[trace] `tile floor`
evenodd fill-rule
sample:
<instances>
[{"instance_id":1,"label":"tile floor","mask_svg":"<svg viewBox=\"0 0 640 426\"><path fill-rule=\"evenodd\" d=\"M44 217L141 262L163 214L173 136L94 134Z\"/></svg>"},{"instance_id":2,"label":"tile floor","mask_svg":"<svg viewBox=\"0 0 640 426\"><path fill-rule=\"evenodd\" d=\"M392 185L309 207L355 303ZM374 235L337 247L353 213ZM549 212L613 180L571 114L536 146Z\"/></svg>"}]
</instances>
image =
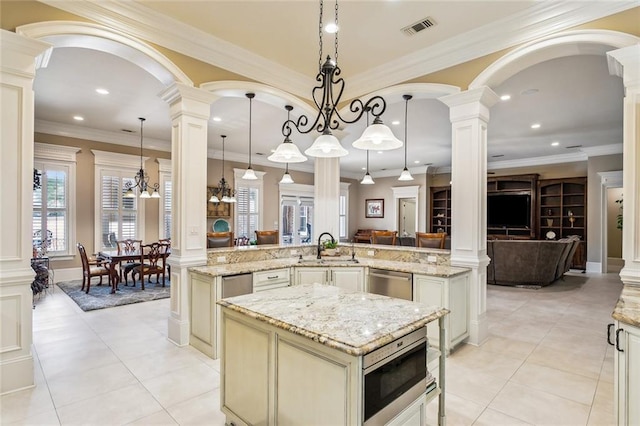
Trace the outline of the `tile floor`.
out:
<instances>
[{"instance_id":1,"label":"tile floor","mask_svg":"<svg viewBox=\"0 0 640 426\"><path fill-rule=\"evenodd\" d=\"M210 359L191 347L176 347L166 339L169 299L84 313L60 289L37 299L33 317L33 338L36 388L0 396L0 424L5 425L161 425L224 425L224 417L219 410L219 362ZM463 345L450 355L447 366L447 425L610 425L614 424L613 403L613 352L606 342L606 325L621 289L617 274L604 275L572 273L563 281L539 290L489 286L487 311L490 337L481 347ZM434 401L428 408L428 424L435 424L437 405Z\"/></svg>"}]
</instances>

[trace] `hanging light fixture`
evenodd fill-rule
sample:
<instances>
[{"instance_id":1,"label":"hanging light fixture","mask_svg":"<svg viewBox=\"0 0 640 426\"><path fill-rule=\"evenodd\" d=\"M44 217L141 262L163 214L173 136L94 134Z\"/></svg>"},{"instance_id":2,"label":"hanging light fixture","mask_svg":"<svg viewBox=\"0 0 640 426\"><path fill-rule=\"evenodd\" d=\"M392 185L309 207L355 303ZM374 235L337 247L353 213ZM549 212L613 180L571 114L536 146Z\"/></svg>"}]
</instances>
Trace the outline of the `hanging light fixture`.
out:
<instances>
[{"instance_id":1,"label":"hanging light fixture","mask_svg":"<svg viewBox=\"0 0 640 426\"><path fill-rule=\"evenodd\" d=\"M224 175L224 169L225 159L224 155L225 151L225 141L226 135L221 135L222 141L222 176L219 182L217 187L213 188L212 194L208 202L218 203L221 201L227 203L236 203L235 195L235 191L229 185L226 181Z\"/></svg>"},{"instance_id":2,"label":"hanging light fixture","mask_svg":"<svg viewBox=\"0 0 640 426\"><path fill-rule=\"evenodd\" d=\"M338 52L338 30L335 34L335 41L334 60L328 55L323 64L323 41L322 37L323 21L323 0L320 0L319 27L319 71L315 80L321 83L313 88L312 95L314 102L318 108L318 112L313 122L305 115L301 115L296 122L290 119L283 124L283 134L286 138L291 135L293 127L300 133L307 134L314 130L321 134L305 152L308 156L319 157L341 157L347 155L348 151L342 147L339 141L331 132L339 127L340 123L351 124L359 120L367 107L371 107L371 112L375 117L373 125L367 127L361 138L352 145L359 149L366 149L387 150L399 148L403 145L384 124L380 118L386 108L386 101L380 96L375 96L364 102L359 99L355 99L350 103L349 111L356 114L351 120L341 116L337 109L343 93L345 84L344 79L340 77L341 71L337 64ZM338 4L336 0L335 7L335 25L338 26Z\"/></svg>"},{"instance_id":3,"label":"hanging light fixture","mask_svg":"<svg viewBox=\"0 0 640 426\"><path fill-rule=\"evenodd\" d=\"M410 95L406 95L406 94L402 96L405 101L405 131L404 160L404 168L398 180L401 181L410 181L414 179L411 174L407 167L407 149L408 139L407 135L408 109L408 101L413 97Z\"/></svg>"},{"instance_id":4,"label":"hanging light fixture","mask_svg":"<svg viewBox=\"0 0 640 426\"><path fill-rule=\"evenodd\" d=\"M159 187L159 183L149 184L149 177L143 167L143 124L146 119L139 116L140 124L140 168L135 177L135 184L129 181L125 182L125 187L127 190L124 197L129 198L135 198L134 188L139 188L140 192L140 198L160 198L160 195L158 191ZM149 194L148 188L153 188L153 194Z\"/></svg>"},{"instance_id":5,"label":"hanging light fixture","mask_svg":"<svg viewBox=\"0 0 640 426\"><path fill-rule=\"evenodd\" d=\"M249 100L249 160L248 167L241 179L248 180L257 180L257 177L252 167L251 159L252 157L251 149L252 135L251 129L252 125L252 101L255 96L255 93L246 93L246 96Z\"/></svg>"},{"instance_id":6,"label":"hanging light fixture","mask_svg":"<svg viewBox=\"0 0 640 426\"><path fill-rule=\"evenodd\" d=\"M288 168L288 163L286 163L286 167L285 172L282 177L281 181L278 183L285 184L290 184L294 183L294 181L289 173Z\"/></svg>"},{"instance_id":7,"label":"hanging light fixture","mask_svg":"<svg viewBox=\"0 0 640 426\"><path fill-rule=\"evenodd\" d=\"M366 172L361 182L360 183L364 185L370 185L375 183L372 177L369 172L369 150L367 150L366 153Z\"/></svg>"},{"instance_id":8,"label":"hanging light fixture","mask_svg":"<svg viewBox=\"0 0 640 426\"><path fill-rule=\"evenodd\" d=\"M299 150L297 146L292 142L288 135L287 135L282 143L278 146L273 154L268 157L268 160L280 163L298 163L306 161L308 159ZM290 113L293 107L286 104L285 108L287 111L287 121L290 121Z\"/></svg>"}]
</instances>

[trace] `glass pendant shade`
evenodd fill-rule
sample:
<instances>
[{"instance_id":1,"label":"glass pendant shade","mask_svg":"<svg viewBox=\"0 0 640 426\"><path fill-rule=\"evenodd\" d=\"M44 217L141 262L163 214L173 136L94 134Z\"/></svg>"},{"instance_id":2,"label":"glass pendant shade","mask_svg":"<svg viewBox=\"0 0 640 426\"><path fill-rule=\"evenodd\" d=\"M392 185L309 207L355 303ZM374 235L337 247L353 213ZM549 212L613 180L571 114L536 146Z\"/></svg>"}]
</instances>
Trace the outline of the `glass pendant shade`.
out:
<instances>
[{"instance_id":1,"label":"glass pendant shade","mask_svg":"<svg viewBox=\"0 0 640 426\"><path fill-rule=\"evenodd\" d=\"M344 149L337 138L328 131L326 131L314 141L314 143L305 152L308 156L325 158L342 157L347 155L348 151Z\"/></svg>"},{"instance_id":2,"label":"glass pendant shade","mask_svg":"<svg viewBox=\"0 0 640 426\"><path fill-rule=\"evenodd\" d=\"M151 198L151 197L148 191L145 188L145 190L141 192L140 197L141 198Z\"/></svg>"},{"instance_id":3,"label":"glass pendant shade","mask_svg":"<svg viewBox=\"0 0 640 426\"><path fill-rule=\"evenodd\" d=\"M256 180L258 179L254 171L251 167L248 167L243 176L242 175L242 179L247 180Z\"/></svg>"},{"instance_id":4,"label":"glass pendant shade","mask_svg":"<svg viewBox=\"0 0 640 426\"><path fill-rule=\"evenodd\" d=\"M126 192L124 196L126 198L135 198L136 196L132 189L130 187Z\"/></svg>"},{"instance_id":5,"label":"glass pendant shade","mask_svg":"<svg viewBox=\"0 0 640 426\"><path fill-rule=\"evenodd\" d=\"M375 183L369 172L367 172L360 183L364 185L370 185Z\"/></svg>"},{"instance_id":6,"label":"glass pendant shade","mask_svg":"<svg viewBox=\"0 0 640 426\"><path fill-rule=\"evenodd\" d=\"M217 203L221 201L219 199L216 195L212 195L208 201L213 203Z\"/></svg>"},{"instance_id":7,"label":"glass pendant shade","mask_svg":"<svg viewBox=\"0 0 640 426\"><path fill-rule=\"evenodd\" d=\"M399 178L397 179L400 181L410 181L414 179L411 174L409 170L405 167L402 172Z\"/></svg>"},{"instance_id":8,"label":"glass pendant shade","mask_svg":"<svg viewBox=\"0 0 640 426\"><path fill-rule=\"evenodd\" d=\"M285 172L282 177L281 181L278 183L285 184L293 184L294 182L291 176L288 172Z\"/></svg>"},{"instance_id":9,"label":"glass pendant shade","mask_svg":"<svg viewBox=\"0 0 640 426\"><path fill-rule=\"evenodd\" d=\"M151 198L161 198L159 193L157 189L154 189L154 191L151 195Z\"/></svg>"},{"instance_id":10,"label":"glass pendant shade","mask_svg":"<svg viewBox=\"0 0 640 426\"><path fill-rule=\"evenodd\" d=\"M301 153L296 145L287 137L286 137L283 143L278 146L273 154L268 157L269 161L280 163L298 163L307 161L307 157L306 157Z\"/></svg>"},{"instance_id":11,"label":"glass pendant shade","mask_svg":"<svg viewBox=\"0 0 640 426\"><path fill-rule=\"evenodd\" d=\"M367 127L360 138L353 142L353 147L365 150L376 150L380 151L397 149L403 147L403 142L396 138L390 128L382 123L382 122L377 116L373 124Z\"/></svg>"}]
</instances>

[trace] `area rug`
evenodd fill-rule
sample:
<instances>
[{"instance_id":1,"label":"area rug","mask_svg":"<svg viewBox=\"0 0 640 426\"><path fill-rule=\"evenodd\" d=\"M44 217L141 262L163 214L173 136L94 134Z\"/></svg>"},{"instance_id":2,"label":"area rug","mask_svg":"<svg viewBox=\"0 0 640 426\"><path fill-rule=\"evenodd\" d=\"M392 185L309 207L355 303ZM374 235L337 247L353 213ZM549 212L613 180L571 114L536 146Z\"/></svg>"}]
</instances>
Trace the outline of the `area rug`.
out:
<instances>
[{"instance_id":1,"label":"area rug","mask_svg":"<svg viewBox=\"0 0 640 426\"><path fill-rule=\"evenodd\" d=\"M167 280L164 288L161 284L145 283L145 290L141 290L138 282L136 287L119 284L116 294L110 294L111 286L104 284L101 286L92 283L89 294L81 291L82 281L77 279L76 281L60 282L56 284L63 291L84 311L90 311L100 309L167 298L170 298L170 282Z\"/></svg>"}]
</instances>

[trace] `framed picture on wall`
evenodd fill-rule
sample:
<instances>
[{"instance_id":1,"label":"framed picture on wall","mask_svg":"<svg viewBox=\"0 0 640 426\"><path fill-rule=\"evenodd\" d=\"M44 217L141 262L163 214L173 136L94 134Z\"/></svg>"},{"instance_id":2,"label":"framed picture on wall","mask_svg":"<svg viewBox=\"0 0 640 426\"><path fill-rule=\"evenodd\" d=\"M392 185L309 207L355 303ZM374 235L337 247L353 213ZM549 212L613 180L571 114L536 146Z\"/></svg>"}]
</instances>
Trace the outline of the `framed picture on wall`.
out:
<instances>
[{"instance_id":1,"label":"framed picture on wall","mask_svg":"<svg viewBox=\"0 0 640 426\"><path fill-rule=\"evenodd\" d=\"M365 218L384 218L384 199L365 199Z\"/></svg>"},{"instance_id":2,"label":"framed picture on wall","mask_svg":"<svg viewBox=\"0 0 640 426\"><path fill-rule=\"evenodd\" d=\"M207 217L231 217L231 203L227 203L221 202L215 203L207 201L207 212ZM207 200L213 195L214 187L207 187Z\"/></svg>"}]
</instances>

